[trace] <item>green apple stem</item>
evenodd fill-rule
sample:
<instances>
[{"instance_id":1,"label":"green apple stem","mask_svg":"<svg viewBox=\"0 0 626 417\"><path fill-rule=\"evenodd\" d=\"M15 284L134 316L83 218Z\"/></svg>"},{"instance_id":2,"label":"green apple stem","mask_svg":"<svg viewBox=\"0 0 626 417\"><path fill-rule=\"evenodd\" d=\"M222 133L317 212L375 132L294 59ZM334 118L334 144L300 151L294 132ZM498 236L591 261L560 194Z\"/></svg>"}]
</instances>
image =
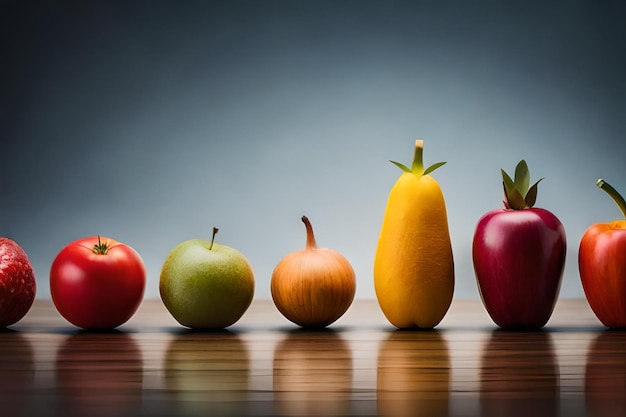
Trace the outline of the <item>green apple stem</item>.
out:
<instances>
[{"instance_id":1,"label":"green apple stem","mask_svg":"<svg viewBox=\"0 0 626 417\"><path fill-rule=\"evenodd\" d=\"M212 250L215 238L215 236L218 232L220 230L216 227L213 227L212 239L209 248L209 250Z\"/></svg>"},{"instance_id":2,"label":"green apple stem","mask_svg":"<svg viewBox=\"0 0 626 417\"><path fill-rule=\"evenodd\" d=\"M307 236L306 243L306 249L313 249L317 248L317 246L313 231L312 226L309 220L306 216L302 216L301 220L304 222L306 229Z\"/></svg>"},{"instance_id":3,"label":"green apple stem","mask_svg":"<svg viewBox=\"0 0 626 417\"><path fill-rule=\"evenodd\" d=\"M599 179L596 183L597 186L609 194L614 201L618 206L622 212L626 218L626 202L619 192L609 184L604 181L603 179Z\"/></svg>"},{"instance_id":4,"label":"green apple stem","mask_svg":"<svg viewBox=\"0 0 626 417\"><path fill-rule=\"evenodd\" d=\"M98 243L93 246L92 251L93 253L101 255L105 255L108 253L109 247L108 242L102 243L101 240L100 235L98 235Z\"/></svg>"}]
</instances>

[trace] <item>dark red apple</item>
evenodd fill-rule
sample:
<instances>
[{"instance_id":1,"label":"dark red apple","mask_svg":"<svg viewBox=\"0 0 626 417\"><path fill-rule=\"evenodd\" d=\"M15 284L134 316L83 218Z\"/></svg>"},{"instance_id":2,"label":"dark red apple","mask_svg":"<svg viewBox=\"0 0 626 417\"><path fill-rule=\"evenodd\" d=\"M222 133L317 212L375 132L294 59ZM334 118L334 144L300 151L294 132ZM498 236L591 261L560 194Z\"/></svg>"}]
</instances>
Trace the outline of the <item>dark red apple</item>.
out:
<instances>
[{"instance_id":1,"label":"dark red apple","mask_svg":"<svg viewBox=\"0 0 626 417\"><path fill-rule=\"evenodd\" d=\"M551 316L559 293L566 254L566 238L563 225L556 216L547 210L533 207L536 200L538 182L529 188L530 173L524 160L517 164L514 181L502 170L505 194L505 208L488 212L478 221L473 240L473 261L479 291L484 305L491 318L498 326L506 328L539 328L544 326Z\"/></svg>"},{"instance_id":2,"label":"dark red apple","mask_svg":"<svg viewBox=\"0 0 626 417\"><path fill-rule=\"evenodd\" d=\"M33 303L36 293L36 282L32 266L24 250L13 240L6 238L0 238L0 328L9 326L17 322L26 315Z\"/></svg>"}]
</instances>

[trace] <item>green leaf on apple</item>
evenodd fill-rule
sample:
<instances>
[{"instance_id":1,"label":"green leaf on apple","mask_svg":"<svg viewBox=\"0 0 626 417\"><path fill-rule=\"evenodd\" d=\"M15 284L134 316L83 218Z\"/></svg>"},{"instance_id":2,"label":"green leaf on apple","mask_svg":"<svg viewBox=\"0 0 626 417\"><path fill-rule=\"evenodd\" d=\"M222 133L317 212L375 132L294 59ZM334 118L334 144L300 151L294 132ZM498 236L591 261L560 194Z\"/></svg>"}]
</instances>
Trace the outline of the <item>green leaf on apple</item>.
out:
<instances>
[{"instance_id":1,"label":"green leaf on apple","mask_svg":"<svg viewBox=\"0 0 626 417\"><path fill-rule=\"evenodd\" d=\"M515 186L514 182L506 172L502 169L501 170L503 178L503 181L505 189L505 194L507 195L511 193L512 193L515 188Z\"/></svg>"},{"instance_id":2,"label":"green leaf on apple","mask_svg":"<svg viewBox=\"0 0 626 417\"><path fill-rule=\"evenodd\" d=\"M517 165L515 171L515 177L514 182L516 187L519 191L521 195L525 196L529 189L530 179L530 175L527 164L526 164L525 160L521 160Z\"/></svg>"},{"instance_id":3,"label":"green leaf on apple","mask_svg":"<svg viewBox=\"0 0 626 417\"><path fill-rule=\"evenodd\" d=\"M544 178L541 178L541 179L531 186L524 198L526 203L527 208L528 207L533 207L536 202L538 187L539 182Z\"/></svg>"},{"instance_id":4,"label":"green leaf on apple","mask_svg":"<svg viewBox=\"0 0 626 417\"><path fill-rule=\"evenodd\" d=\"M516 165L514 179L513 179L501 168L505 198L505 204L509 209L519 210L533 207L536 201L537 195L538 184L543 178L538 181L530 187L530 173L527 164L523 159Z\"/></svg>"}]
</instances>

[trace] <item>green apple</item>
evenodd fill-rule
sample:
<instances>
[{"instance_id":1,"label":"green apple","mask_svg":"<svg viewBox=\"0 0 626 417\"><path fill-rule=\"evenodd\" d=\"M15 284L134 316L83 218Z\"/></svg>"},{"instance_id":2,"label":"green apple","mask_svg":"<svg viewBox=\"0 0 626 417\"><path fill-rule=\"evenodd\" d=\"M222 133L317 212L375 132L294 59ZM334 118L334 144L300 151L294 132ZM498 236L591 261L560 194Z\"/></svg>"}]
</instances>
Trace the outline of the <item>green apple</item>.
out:
<instances>
[{"instance_id":1,"label":"green apple","mask_svg":"<svg viewBox=\"0 0 626 417\"><path fill-rule=\"evenodd\" d=\"M211 242L200 239L193 239L180 243L171 251L164 262L160 276L159 290L162 301L170 313L181 325L194 329L223 329L237 322L249 307L254 295L254 276L252 268L244 255L235 249L214 242L218 229L214 228Z\"/></svg>"}]
</instances>

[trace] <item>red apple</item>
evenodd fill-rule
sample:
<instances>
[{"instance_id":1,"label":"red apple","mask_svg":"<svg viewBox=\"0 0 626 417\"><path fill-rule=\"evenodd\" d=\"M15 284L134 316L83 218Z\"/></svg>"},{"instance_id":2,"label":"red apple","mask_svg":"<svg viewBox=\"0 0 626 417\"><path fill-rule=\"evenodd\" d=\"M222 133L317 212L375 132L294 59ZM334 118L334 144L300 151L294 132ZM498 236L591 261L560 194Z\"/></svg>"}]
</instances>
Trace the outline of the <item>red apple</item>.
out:
<instances>
[{"instance_id":1,"label":"red apple","mask_svg":"<svg viewBox=\"0 0 626 417\"><path fill-rule=\"evenodd\" d=\"M592 310L603 325L612 328L626 328L626 219L604 223L600 223L590 226L583 235L580 243L578 256L580 277L587 300ZM611 196L626 216L626 203L622 197L612 186L600 179L596 184Z\"/></svg>"},{"instance_id":2,"label":"red apple","mask_svg":"<svg viewBox=\"0 0 626 417\"><path fill-rule=\"evenodd\" d=\"M538 182L529 188L530 175L526 164L523 160L517 165L514 180L502 169L505 197L505 208L488 212L478 221L473 240L473 261L479 291L484 305L491 318L498 326L506 328L539 328L544 326L550 318L559 293L566 253L566 238L563 226L557 217L547 210L533 207L536 200Z\"/></svg>"},{"instance_id":3,"label":"red apple","mask_svg":"<svg viewBox=\"0 0 626 417\"><path fill-rule=\"evenodd\" d=\"M24 317L31 307L35 297L36 291L36 282L32 266L24 250L13 240L6 238L0 238L0 328L6 327L12 325Z\"/></svg>"}]
</instances>

